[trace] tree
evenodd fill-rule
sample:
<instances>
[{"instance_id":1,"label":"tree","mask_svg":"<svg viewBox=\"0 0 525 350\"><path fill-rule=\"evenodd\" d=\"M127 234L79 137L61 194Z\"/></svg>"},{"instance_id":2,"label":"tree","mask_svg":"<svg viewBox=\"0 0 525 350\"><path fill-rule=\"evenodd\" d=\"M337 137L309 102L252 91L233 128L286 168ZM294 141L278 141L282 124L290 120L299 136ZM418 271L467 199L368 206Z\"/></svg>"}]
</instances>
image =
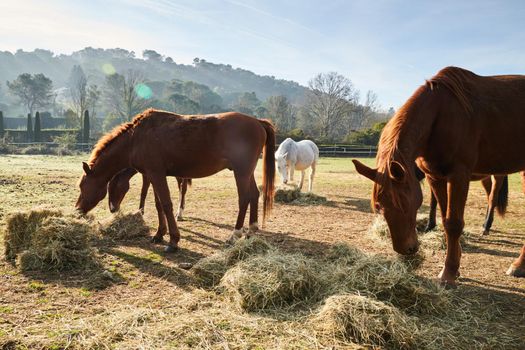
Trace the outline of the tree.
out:
<instances>
[{"instance_id":1,"label":"tree","mask_svg":"<svg viewBox=\"0 0 525 350\"><path fill-rule=\"evenodd\" d=\"M352 115L350 122L349 129L352 130L356 130L361 129L365 127L369 127L373 122L378 113L379 107L377 101L377 95L373 91L369 90L366 95L366 99L364 104L356 106Z\"/></svg>"},{"instance_id":2,"label":"tree","mask_svg":"<svg viewBox=\"0 0 525 350\"><path fill-rule=\"evenodd\" d=\"M221 96L211 90L208 86L190 81L173 80L169 86L168 91L170 95L170 100L173 102L173 98L171 96L176 95L181 95L186 97L199 105L199 110L193 113L213 113L222 110L222 105L223 101Z\"/></svg>"},{"instance_id":3,"label":"tree","mask_svg":"<svg viewBox=\"0 0 525 350\"><path fill-rule=\"evenodd\" d=\"M82 142L85 143L89 143L90 131L90 123L89 114L88 110L85 110L83 124Z\"/></svg>"},{"instance_id":4,"label":"tree","mask_svg":"<svg viewBox=\"0 0 525 350\"><path fill-rule=\"evenodd\" d=\"M266 100L265 104L267 111L268 117L272 119L275 123L280 133L285 133L295 128L296 124L295 118L296 116L294 109L291 105L288 100L285 96L279 95L281 96L271 96Z\"/></svg>"},{"instance_id":5,"label":"tree","mask_svg":"<svg viewBox=\"0 0 525 350\"><path fill-rule=\"evenodd\" d=\"M94 118L96 117L96 110L100 99L101 93L97 85L91 85L88 87L87 100L87 110L90 110L91 117Z\"/></svg>"},{"instance_id":6,"label":"tree","mask_svg":"<svg viewBox=\"0 0 525 350\"><path fill-rule=\"evenodd\" d=\"M4 126L4 122L3 113L4 112L0 111L0 138L3 138L5 131Z\"/></svg>"},{"instance_id":7,"label":"tree","mask_svg":"<svg viewBox=\"0 0 525 350\"><path fill-rule=\"evenodd\" d=\"M70 100L73 112L74 110L79 120L79 126L81 126L82 113L86 109L88 100L88 91L87 84L88 82L83 70L79 65L75 65L72 69L67 83L68 87Z\"/></svg>"},{"instance_id":8,"label":"tree","mask_svg":"<svg viewBox=\"0 0 525 350\"><path fill-rule=\"evenodd\" d=\"M155 61L161 61L163 56L154 50L144 50L142 54L143 56L146 60Z\"/></svg>"},{"instance_id":9,"label":"tree","mask_svg":"<svg viewBox=\"0 0 525 350\"><path fill-rule=\"evenodd\" d=\"M173 105L173 111L180 114L197 114L200 109L200 105L196 102L183 95L179 94L172 94L169 99Z\"/></svg>"},{"instance_id":10,"label":"tree","mask_svg":"<svg viewBox=\"0 0 525 350\"><path fill-rule=\"evenodd\" d=\"M136 87L143 83L144 81L143 75L139 72L134 70L129 70L123 75L117 73L106 76L106 99L112 113L118 116L121 122L130 121L133 116L143 110L147 104L147 100L139 96L136 91Z\"/></svg>"},{"instance_id":11,"label":"tree","mask_svg":"<svg viewBox=\"0 0 525 350\"><path fill-rule=\"evenodd\" d=\"M32 118L30 112L27 116L27 123L26 130L27 142L32 142L33 140L33 131Z\"/></svg>"},{"instance_id":12,"label":"tree","mask_svg":"<svg viewBox=\"0 0 525 350\"><path fill-rule=\"evenodd\" d=\"M251 93L246 92L239 96L237 104L234 106L236 110L242 113L253 115L255 110L260 104L261 106L261 102L257 97L255 92L251 92Z\"/></svg>"},{"instance_id":13,"label":"tree","mask_svg":"<svg viewBox=\"0 0 525 350\"><path fill-rule=\"evenodd\" d=\"M42 141L41 126L41 121L40 114L37 110L35 117L34 130L34 134L33 136L34 142L40 142Z\"/></svg>"},{"instance_id":14,"label":"tree","mask_svg":"<svg viewBox=\"0 0 525 350\"><path fill-rule=\"evenodd\" d=\"M50 103L52 96L52 81L43 74L35 74L34 76L28 73L20 74L16 79L11 82L7 81L7 85L9 89L10 93L14 95L20 99L21 103L23 103L31 115L32 115L36 108L44 108Z\"/></svg>"},{"instance_id":15,"label":"tree","mask_svg":"<svg viewBox=\"0 0 525 350\"><path fill-rule=\"evenodd\" d=\"M350 80L342 75L335 72L320 73L308 82L309 89L306 104L307 112L314 118L318 127L319 137L326 139L335 139L344 136L348 131L347 121L356 103L358 94Z\"/></svg>"}]
</instances>

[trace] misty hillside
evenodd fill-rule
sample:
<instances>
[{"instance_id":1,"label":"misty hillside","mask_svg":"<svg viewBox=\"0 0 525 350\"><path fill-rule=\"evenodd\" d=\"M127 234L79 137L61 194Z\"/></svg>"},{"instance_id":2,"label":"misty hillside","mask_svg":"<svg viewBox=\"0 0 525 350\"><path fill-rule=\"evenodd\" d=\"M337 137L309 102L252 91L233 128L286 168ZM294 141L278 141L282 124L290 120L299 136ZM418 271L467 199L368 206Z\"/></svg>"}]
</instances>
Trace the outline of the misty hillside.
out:
<instances>
[{"instance_id":1,"label":"misty hillside","mask_svg":"<svg viewBox=\"0 0 525 350\"><path fill-rule=\"evenodd\" d=\"M122 49L96 49L88 47L68 55L56 55L51 51L40 49L29 52L19 50L14 54L8 51L0 51L0 88L6 89L6 82L15 79L21 73L42 73L52 79L55 89L64 87L74 65L80 65L90 80L96 84L103 85L105 76L104 69L109 70L113 69L117 72L123 72L129 69L137 70L143 73L146 79L152 81L168 81L173 79L188 80L207 85L215 92L225 97L236 93L255 92L259 99L265 99L273 95L285 95L292 103L301 103L306 88L295 82L278 79L272 76L260 76L250 71L223 64L216 64L196 58L193 65L178 64L172 58L163 56L152 50L145 51L144 59L135 57L135 53Z\"/></svg>"}]
</instances>

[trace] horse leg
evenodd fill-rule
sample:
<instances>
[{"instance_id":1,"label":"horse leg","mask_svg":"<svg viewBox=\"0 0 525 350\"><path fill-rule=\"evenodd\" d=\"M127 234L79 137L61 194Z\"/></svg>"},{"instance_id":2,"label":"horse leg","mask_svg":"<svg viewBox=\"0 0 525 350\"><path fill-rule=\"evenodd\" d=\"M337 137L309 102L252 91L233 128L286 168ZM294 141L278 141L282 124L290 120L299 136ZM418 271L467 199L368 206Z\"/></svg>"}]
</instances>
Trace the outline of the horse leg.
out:
<instances>
[{"instance_id":1,"label":"horse leg","mask_svg":"<svg viewBox=\"0 0 525 350\"><path fill-rule=\"evenodd\" d=\"M432 230L436 227L437 203L438 202L436 197L432 191L431 190L430 197L431 195L430 208L428 219L428 222L426 227L424 232L428 232Z\"/></svg>"},{"instance_id":2,"label":"horse leg","mask_svg":"<svg viewBox=\"0 0 525 350\"><path fill-rule=\"evenodd\" d=\"M154 243L161 243L163 240L163 236L166 234L167 230L167 226L166 217L161 203L157 195L154 190L155 204L157 210L159 225L156 233L152 239L151 241Z\"/></svg>"},{"instance_id":3,"label":"horse leg","mask_svg":"<svg viewBox=\"0 0 525 350\"><path fill-rule=\"evenodd\" d=\"M300 192L302 189L304 180L305 170L302 170L301 173L299 188Z\"/></svg>"},{"instance_id":4,"label":"horse leg","mask_svg":"<svg viewBox=\"0 0 525 350\"><path fill-rule=\"evenodd\" d=\"M470 180L470 176L466 173L460 173L455 177L448 180L447 193L448 198L446 218L443 225L445 230L446 236L447 247L444 267L439 276L443 284L454 287L456 286L456 280L459 275L459 270L462 251L459 239L464 227L464 210L468 194Z\"/></svg>"},{"instance_id":5,"label":"horse leg","mask_svg":"<svg viewBox=\"0 0 525 350\"><path fill-rule=\"evenodd\" d=\"M253 174L250 180L250 202L249 206L250 206L249 229L249 233L254 233L258 231L258 205L260 193L256 183Z\"/></svg>"},{"instance_id":6,"label":"horse leg","mask_svg":"<svg viewBox=\"0 0 525 350\"><path fill-rule=\"evenodd\" d=\"M167 180L165 175L157 175L149 176L155 192L158 197L168 225L170 238L169 244L165 248L165 252L168 253L176 251L178 248L177 246L180 239L180 235L175 218L173 212L173 205L171 200L170 191L168 185Z\"/></svg>"},{"instance_id":7,"label":"horse leg","mask_svg":"<svg viewBox=\"0 0 525 350\"><path fill-rule=\"evenodd\" d=\"M294 178L295 163L290 163L289 169L291 170L289 170L290 176L289 181L292 182Z\"/></svg>"},{"instance_id":8,"label":"horse leg","mask_svg":"<svg viewBox=\"0 0 525 350\"><path fill-rule=\"evenodd\" d=\"M142 174L142 186L140 199L139 210L143 215L144 213L145 201L146 199L150 184L150 182L146 175Z\"/></svg>"},{"instance_id":9,"label":"horse leg","mask_svg":"<svg viewBox=\"0 0 525 350\"><path fill-rule=\"evenodd\" d=\"M525 244L524 244L521 249L520 255L511 265L507 271L507 275L517 277L525 277Z\"/></svg>"},{"instance_id":10,"label":"horse leg","mask_svg":"<svg viewBox=\"0 0 525 350\"><path fill-rule=\"evenodd\" d=\"M316 169L316 162L314 161L311 165L311 167L309 179L309 192L312 192L313 186L313 181Z\"/></svg>"},{"instance_id":11,"label":"horse leg","mask_svg":"<svg viewBox=\"0 0 525 350\"><path fill-rule=\"evenodd\" d=\"M177 178L178 185L179 191L179 205L176 217L178 221L183 221L183 213L185 205L185 197L187 190L187 180L185 179Z\"/></svg>"},{"instance_id":12,"label":"horse leg","mask_svg":"<svg viewBox=\"0 0 525 350\"><path fill-rule=\"evenodd\" d=\"M501 178L497 177L493 177L488 177L482 179L482 184L487 194L488 203L487 208L485 221L483 227L482 235L488 235L493 222L494 216L494 211L496 207L498 198L499 191L501 187L502 183Z\"/></svg>"},{"instance_id":13,"label":"horse leg","mask_svg":"<svg viewBox=\"0 0 525 350\"><path fill-rule=\"evenodd\" d=\"M242 230L245 219L246 212L250 201L250 180L253 176L253 173L236 171L234 169L234 174L236 182L238 194L238 202L239 210L237 219L235 227L231 236L227 239L226 243L231 244L233 243L242 236Z\"/></svg>"}]
</instances>

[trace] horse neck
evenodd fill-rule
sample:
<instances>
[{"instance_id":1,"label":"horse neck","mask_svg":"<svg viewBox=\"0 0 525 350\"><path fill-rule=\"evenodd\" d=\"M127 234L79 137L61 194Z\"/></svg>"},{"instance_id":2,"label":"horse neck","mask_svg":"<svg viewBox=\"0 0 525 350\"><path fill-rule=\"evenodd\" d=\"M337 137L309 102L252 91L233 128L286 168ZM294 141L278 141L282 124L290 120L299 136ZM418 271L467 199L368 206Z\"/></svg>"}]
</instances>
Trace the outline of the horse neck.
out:
<instances>
[{"instance_id":1,"label":"horse neck","mask_svg":"<svg viewBox=\"0 0 525 350\"><path fill-rule=\"evenodd\" d=\"M414 99L409 106L403 106L400 114L395 117L400 119L393 121L395 126L392 131L397 134L393 153L391 159L407 164L404 165L414 164L416 158L422 155L429 138L434 122L437 116L436 100L433 96L430 91L423 91L420 95L418 99Z\"/></svg>"},{"instance_id":2,"label":"horse neck","mask_svg":"<svg viewBox=\"0 0 525 350\"><path fill-rule=\"evenodd\" d=\"M99 156L93 167L93 171L107 182L108 182L119 172L124 169L129 167L129 157L131 144L130 140L131 136L128 131L126 133L119 135Z\"/></svg>"}]
</instances>

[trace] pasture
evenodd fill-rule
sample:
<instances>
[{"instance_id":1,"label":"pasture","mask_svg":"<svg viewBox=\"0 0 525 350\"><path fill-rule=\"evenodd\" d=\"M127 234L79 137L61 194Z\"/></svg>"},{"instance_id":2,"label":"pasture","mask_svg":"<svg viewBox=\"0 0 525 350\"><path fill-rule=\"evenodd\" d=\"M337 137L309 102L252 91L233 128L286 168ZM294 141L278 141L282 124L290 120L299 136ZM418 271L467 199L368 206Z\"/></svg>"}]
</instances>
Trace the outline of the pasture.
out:
<instances>
[{"instance_id":1,"label":"pasture","mask_svg":"<svg viewBox=\"0 0 525 350\"><path fill-rule=\"evenodd\" d=\"M181 231L180 251L166 256L161 245L155 245L144 239L97 245L105 273L105 278L80 272L21 272L4 260L3 249L0 255L0 349L27 348L61 349L66 348L200 348L223 349L330 348L361 348L362 344L353 344L327 336L311 328L313 310L261 312L241 311L215 292L197 287L188 272L181 267L180 263L194 263L223 249L223 244L232 232L237 212L237 196L232 172L223 171L213 176L195 180L188 192L184 220L178 224ZM522 339L511 346L501 343L502 348L525 348L525 279L510 278L504 274L525 240L525 200L517 174L509 177L509 208L505 219L496 217L490 236L479 236L485 213L486 199L480 184L472 182L466 212L466 231L470 233L463 255L459 288L453 291L473 315L491 310L493 329L505 329L513 339ZM286 252L303 254L312 259L322 258L334 243L343 242L369 253L378 253L395 258L390 242L378 240L367 232L375 216L370 211L370 181L358 175L349 159L321 158L317 166L314 193L327 197L328 202L317 205L275 204L273 212L260 235L273 245ZM43 205L59 208L73 207L79 192L76 184L82 171L81 163L87 156L56 157L52 156L1 156L0 161L0 230L5 228L4 219L8 213ZM415 272L420 276L434 279L444 263L444 250L436 249L425 253L425 259ZM132 178L131 189L123 203L122 210L128 212L138 209L140 176ZM146 203L145 218L153 233L157 226L157 218L151 192ZM495 348L488 338L495 336L488 333L472 340L476 347ZM92 213L100 221L110 216L105 199ZM173 201L177 204L176 181L174 177L169 180ZM420 211L426 214L428 207L428 185L424 184L424 204ZM257 184L261 182L260 161L256 173ZM369 165L373 165L373 159L363 159Z\"/></svg>"}]
</instances>

